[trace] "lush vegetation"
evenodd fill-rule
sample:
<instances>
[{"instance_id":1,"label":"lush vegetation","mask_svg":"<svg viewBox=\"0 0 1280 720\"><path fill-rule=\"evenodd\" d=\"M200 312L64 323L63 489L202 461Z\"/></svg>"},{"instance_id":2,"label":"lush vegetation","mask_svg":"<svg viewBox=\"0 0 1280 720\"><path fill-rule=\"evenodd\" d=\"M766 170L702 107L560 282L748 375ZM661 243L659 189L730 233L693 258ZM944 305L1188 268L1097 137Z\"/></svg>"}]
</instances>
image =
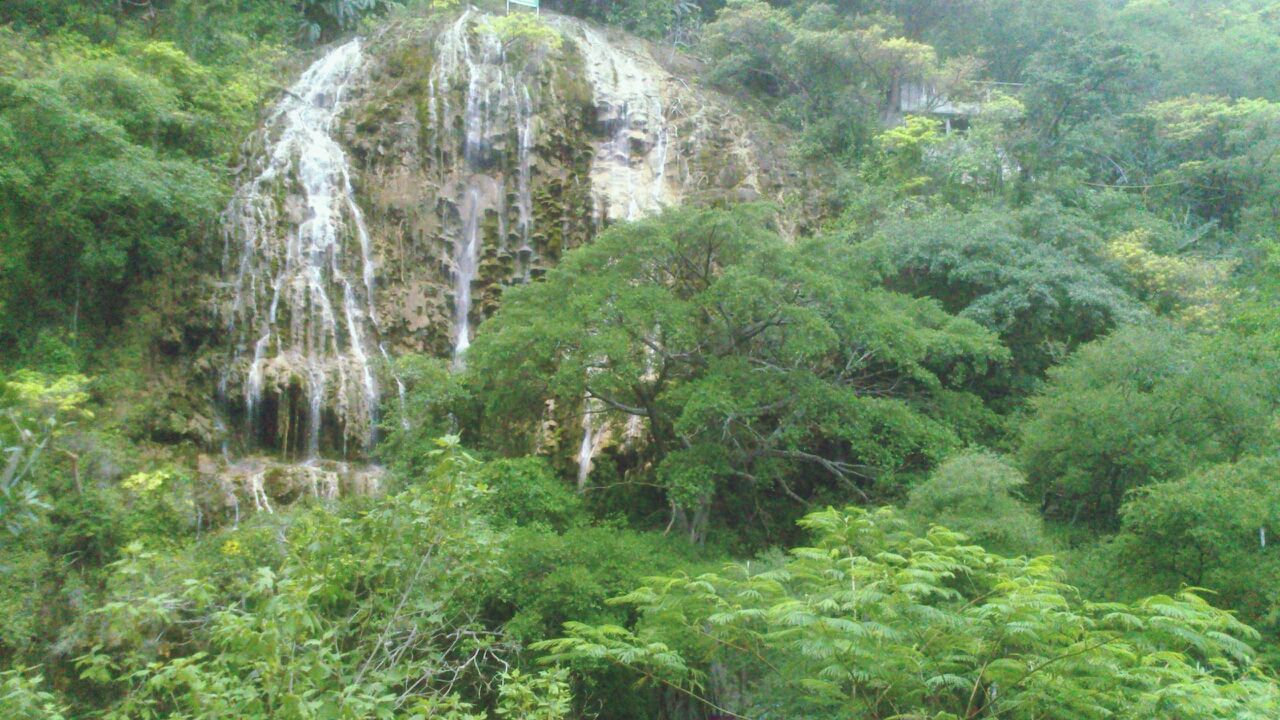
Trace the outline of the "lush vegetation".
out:
<instances>
[{"instance_id":1,"label":"lush vegetation","mask_svg":"<svg viewBox=\"0 0 1280 720\"><path fill-rule=\"evenodd\" d=\"M784 239L774 206L687 207L610 228L536 281L509 289L471 348L465 372L425 355L396 358L404 397L387 399L375 461L385 468L379 491L236 514L198 469L213 433L192 351L209 331L202 280L221 259L215 229L252 128L314 46L399 13L453 12L445 0L9 0L0 5L0 589L0 716L18 718L840 718L1271 718L1280 716L1280 463L1280 84L1280 14L1261 0L671 1L543 3L697 54L707 82L785 129L795 160L828 178L803 237ZM956 123L898 112L904 80L983 109ZM599 446L582 459L583 414ZM502 32L554 33L524 18Z\"/></svg>"}]
</instances>

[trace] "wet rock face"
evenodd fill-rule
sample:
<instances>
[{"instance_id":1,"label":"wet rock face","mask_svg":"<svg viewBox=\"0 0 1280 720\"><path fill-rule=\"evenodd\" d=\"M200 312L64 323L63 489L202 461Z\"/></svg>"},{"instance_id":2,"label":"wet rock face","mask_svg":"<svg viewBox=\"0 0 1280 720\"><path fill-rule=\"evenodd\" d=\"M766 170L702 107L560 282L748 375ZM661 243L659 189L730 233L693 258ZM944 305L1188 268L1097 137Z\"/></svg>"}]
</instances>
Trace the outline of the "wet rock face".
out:
<instances>
[{"instance_id":1,"label":"wet rock face","mask_svg":"<svg viewBox=\"0 0 1280 720\"><path fill-rule=\"evenodd\" d=\"M478 324L496 308L502 285L529 281L555 262L566 249L587 241L595 230L590 179L594 115L590 92L571 67L573 56L537 46L515 54L495 35L484 30L486 18L469 11L442 29L402 33L393 31L370 65L363 106L353 111L348 137L357 158L361 200L370 218L381 266L378 301L394 352L424 351L461 360Z\"/></svg>"},{"instance_id":2,"label":"wet rock face","mask_svg":"<svg viewBox=\"0 0 1280 720\"><path fill-rule=\"evenodd\" d=\"M457 15L402 23L366 41L334 48L312 66L275 111L263 132L257 160L227 213L227 255L219 307L230 337L219 388L234 425L245 428L250 442L296 458L359 454L373 442L377 404L396 387L387 359L403 352L427 352L462 362L477 327L496 309L504 286L532 281L611 222L634 220L679 202L781 199L784 162L759 127L734 114L724 100L667 71L649 44L568 18L548 17L559 43L535 43L499 38L484 14L469 9Z\"/></svg>"},{"instance_id":3,"label":"wet rock face","mask_svg":"<svg viewBox=\"0 0 1280 720\"><path fill-rule=\"evenodd\" d=\"M363 215L355 200L347 155L333 132L350 88L361 72L365 58L360 40L353 40L330 51L306 71L275 108L264 129L260 151L223 216L225 289L218 309L226 325L230 348L220 381L219 393L238 411L250 432L287 453L317 456L323 439L340 446L371 444L373 437L373 418L379 395L371 349L378 332L374 303L374 258Z\"/></svg>"}]
</instances>

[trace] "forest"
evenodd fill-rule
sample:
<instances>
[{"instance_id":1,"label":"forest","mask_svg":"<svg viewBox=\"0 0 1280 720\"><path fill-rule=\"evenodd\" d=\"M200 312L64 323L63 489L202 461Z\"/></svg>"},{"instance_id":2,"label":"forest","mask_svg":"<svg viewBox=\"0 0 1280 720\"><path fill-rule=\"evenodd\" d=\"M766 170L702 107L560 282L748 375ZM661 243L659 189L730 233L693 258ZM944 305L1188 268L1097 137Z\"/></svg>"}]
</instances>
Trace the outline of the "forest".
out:
<instances>
[{"instance_id":1,"label":"forest","mask_svg":"<svg viewBox=\"0 0 1280 720\"><path fill-rule=\"evenodd\" d=\"M541 7L487 0L3 0L0 8L0 713L15 720L588 720L935 720L1272 719L1280 716L1280 4L1262 0L543 0Z\"/></svg>"}]
</instances>

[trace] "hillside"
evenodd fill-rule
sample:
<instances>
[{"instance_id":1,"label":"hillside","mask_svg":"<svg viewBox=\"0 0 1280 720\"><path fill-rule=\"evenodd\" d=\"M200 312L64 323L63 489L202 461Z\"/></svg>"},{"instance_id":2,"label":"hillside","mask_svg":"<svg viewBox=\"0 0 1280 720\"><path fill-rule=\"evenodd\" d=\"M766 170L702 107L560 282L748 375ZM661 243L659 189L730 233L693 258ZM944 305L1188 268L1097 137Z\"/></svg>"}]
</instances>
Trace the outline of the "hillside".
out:
<instances>
[{"instance_id":1,"label":"hillside","mask_svg":"<svg viewBox=\"0 0 1280 720\"><path fill-rule=\"evenodd\" d=\"M541 8L435 0L15 1L0 9L0 398L6 459L0 483L0 716L19 718L618 718L1270 718L1280 714L1276 612L1280 382L1276 246L1280 91L1268 71L1280 57L1280 15L1255 0L1042 3L1025 0L817 2L548 0Z\"/></svg>"}]
</instances>

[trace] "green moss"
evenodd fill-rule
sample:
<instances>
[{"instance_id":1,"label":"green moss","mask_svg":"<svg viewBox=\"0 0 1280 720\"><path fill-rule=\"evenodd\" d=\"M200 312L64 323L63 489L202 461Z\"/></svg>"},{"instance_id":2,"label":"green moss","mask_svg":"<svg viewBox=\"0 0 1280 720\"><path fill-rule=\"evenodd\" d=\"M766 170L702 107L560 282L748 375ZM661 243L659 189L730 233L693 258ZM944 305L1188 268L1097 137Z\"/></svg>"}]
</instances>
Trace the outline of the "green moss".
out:
<instances>
[{"instance_id":1,"label":"green moss","mask_svg":"<svg viewBox=\"0 0 1280 720\"><path fill-rule=\"evenodd\" d=\"M415 97L427 91L434 70L435 58L435 51L427 42L404 40L389 52L384 66L386 74L395 81L393 88L393 95Z\"/></svg>"}]
</instances>

